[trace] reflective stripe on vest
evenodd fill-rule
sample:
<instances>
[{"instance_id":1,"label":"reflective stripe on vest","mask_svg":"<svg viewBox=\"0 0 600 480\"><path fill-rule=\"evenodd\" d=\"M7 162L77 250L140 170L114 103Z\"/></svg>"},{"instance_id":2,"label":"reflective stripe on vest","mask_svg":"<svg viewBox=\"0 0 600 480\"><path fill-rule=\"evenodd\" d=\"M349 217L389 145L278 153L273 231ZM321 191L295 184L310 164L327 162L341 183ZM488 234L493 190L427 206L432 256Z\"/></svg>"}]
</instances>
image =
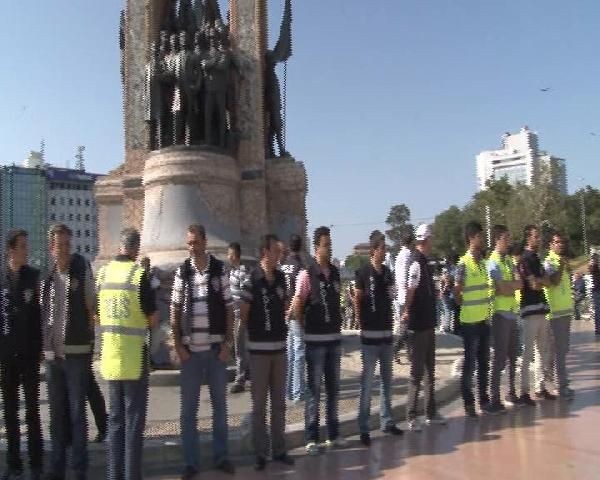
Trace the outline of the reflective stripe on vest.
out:
<instances>
[{"instance_id":1,"label":"reflective stripe on vest","mask_svg":"<svg viewBox=\"0 0 600 480\"><path fill-rule=\"evenodd\" d=\"M361 333L361 337L371 339L376 339L389 338L393 336L393 332L391 330L379 331L366 330L362 330Z\"/></svg>"},{"instance_id":2,"label":"reflective stripe on vest","mask_svg":"<svg viewBox=\"0 0 600 480\"><path fill-rule=\"evenodd\" d=\"M567 271L563 269L559 284L544 288L546 298L551 312L546 316L550 319L572 315L574 307L574 303L573 299L570 279ZM550 263L558 270L560 266L561 258L555 252L551 251L546 258L546 262Z\"/></svg>"},{"instance_id":3,"label":"reflective stripe on vest","mask_svg":"<svg viewBox=\"0 0 600 480\"><path fill-rule=\"evenodd\" d=\"M323 334L306 334L305 332L304 338L305 342L323 342L336 341L341 339L341 333Z\"/></svg>"},{"instance_id":4,"label":"reflective stripe on vest","mask_svg":"<svg viewBox=\"0 0 600 480\"><path fill-rule=\"evenodd\" d=\"M275 351L285 349L286 345L286 341L261 342L251 341L247 341L247 350L254 350Z\"/></svg>"},{"instance_id":5,"label":"reflective stripe on vest","mask_svg":"<svg viewBox=\"0 0 600 480\"><path fill-rule=\"evenodd\" d=\"M490 277L489 279L491 304L493 312L498 313L508 313L517 314L518 306L515 294L507 295L500 295L495 292L495 281ZM489 262L496 262L500 267L502 277L502 281L514 281L514 264L511 257L505 254L504 259L496 250L490 255Z\"/></svg>"},{"instance_id":6,"label":"reflective stripe on vest","mask_svg":"<svg viewBox=\"0 0 600 480\"><path fill-rule=\"evenodd\" d=\"M141 308L139 296L139 288L143 270L132 261L125 262L113 261L103 268L99 276L98 289L100 327L102 334L102 344L100 368L103 377L107 380L136 380L141 377L143 365L144 346L147 330L147 320Z\"/></svg>"},{"instance_id":7,"label":"reflective stripe on vest","mask_svg":"<svg viewBox=\"0 0 600 480\"><path fill-rule=\"evenodd\" d=\"M487 270L483 261L476 262L469 251L459 260L465 267L465 277L463 289L463 297L460 310L460 323L476 323L486 320L489 316L489 290Z\"/></svg>"}]
</instances>

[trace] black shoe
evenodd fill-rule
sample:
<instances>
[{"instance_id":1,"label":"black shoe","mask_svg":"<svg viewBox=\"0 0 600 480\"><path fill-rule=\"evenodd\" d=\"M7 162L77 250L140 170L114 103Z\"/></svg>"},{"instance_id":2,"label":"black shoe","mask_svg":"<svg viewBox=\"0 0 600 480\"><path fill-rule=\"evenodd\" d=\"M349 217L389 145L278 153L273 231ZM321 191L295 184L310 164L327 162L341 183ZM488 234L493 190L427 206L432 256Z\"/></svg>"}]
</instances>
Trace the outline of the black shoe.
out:
<instances>
[{"instance_id":1,"label":"black shoe","mask_svg":"<svg viewBox=\"0 0 600 480\"><path fill-rule=\"evenodd\" d=\"M506 409L502 403L498 402L493 402L489 404L482 410L487 414L492 415L500 415L504 413L506 413Z\"/></svg>"},{"instance_id":2,"label":"black shoe","mask_svg":"<svg viewBox=\"0 0 600 480\"><path fill-rule=\"evenodd\" d=\"M556 400L557 396L544 389L543 390L536 392L536 397L541 400Z\"/></svg>"},{"instance_id":3,"label":"black shoe","mask_svg":"<svg viewBox=\"0 0 600 480\"><path fill-rule=\"evenodd\" d=\"M480 396L479 404L481 409L487 408L487 407L490 403L490 398L486 395L481 397Z\"/></svg>"},{"instance_id":4,"label":"black shoe","mask_svg":"<svg viewBox=\"0 0 600 480\"><path fill-rule=\"evenodd\" d=\"M104 430L103 432L98 432L96 436L93 441L95 443L103 443L106 439L107 434Z\"/></svg>"},{"instance_id":5,"label":"black shoe","mask_svg":"<svg viewBox=\"0 0 600 480\"><path fill-rule=\"evenodd\" d=\"M403 435L403 431L395 425L393 423L392 425L388 425L383 431L384 433L394 435Z\"/></svg>"},{"instance_id":6,"label":"black shoe","mask_svg":"<svg viewBox=\"0 0 600 480\"><path fill-rule=\"evenodd\" d=\"M371 441L370 434L368 433L363 433L361 434L360 435L360 441L363 445L368 447L371 445Z\"/></svg>"},{"instance_id":7,"label":"black shoe","mask_svg":"<svg viewBox=\"0 0 600 480\"><path fill-rule=\"evenodd\" d=\"M510 406L517 407L524 406L521 402L519 397L514 393L510 393L506 395L505 400L505 404Z\"/></svg>"},{"instance_id":8,"label":"black shoe","mask_svg":"<svg viewBox=\"0 0 600 480\"><path fill-rule=\"evenodd\" d=\"M235 472L235 468L233 464L227 459L221 461L216 465L216 469L229 474L234 474Z\"/></svg>"},{"instance_id":9,"label":"black shoe","mask_svg":"<svg viewBox=\"0 0 600 480\"><path fill-rule=\"evenodd\" d=\"M195 467L191 466L186 466L183 471L181 475L181 480L191 480L195 477L197 473L197 469Z\"/></svg>"},{"instance_id":10,"label":"black shoe","mask_svg":"<svg viewBox=\"0 0 600 480\"><path fill-rule=\"evenodd\" d=\"M536 404L537 403L533 400L531 398L529 394L522 394L520 398L520 403L526 406L535 406Z\"/></svg>"},{"instance_id":11,"label":"black shoe","mask_svg":"<svg viewBox=\"0 0 600 480\"><path fill-rule=\"evenodd\" d=\"M476 410L474 405L465 405L465 416L471 418L478 418L478 414Z\"/></svg>"},{"instance_id":12,"label":"black shoe","mask_svg":"<svg viewBox=\"0 0 600 480\"><path fill-rule=\"evenodd\" d=\"M261 471L265 470L266 466L266 461L265 457L259 456L257 456L256 459L254 467L255 471Z\"/></svg>"},{"instance_id":13,"label":"black shoe","mask_svg":"<svg viewBox=\"0 0 600 480\"><path fill-rule=\"evenodd\" d=\"M273 457L273 461L279 462L289 466L293 466L295 463L295 461L293 457L286 453L279 455Z\"/></svg>"},{"instance_id":14,"label":"black shoe","mask_svg":"<svg viewBox=\"0 0 600 480\"><path fill-rule=\"evenodd\" d=\"M233 394L241 393L245 391L245 387L244 384L238 383L234 383L236 384L233 384L230 390L230 393Z\"/></svg>"}]
</instances>

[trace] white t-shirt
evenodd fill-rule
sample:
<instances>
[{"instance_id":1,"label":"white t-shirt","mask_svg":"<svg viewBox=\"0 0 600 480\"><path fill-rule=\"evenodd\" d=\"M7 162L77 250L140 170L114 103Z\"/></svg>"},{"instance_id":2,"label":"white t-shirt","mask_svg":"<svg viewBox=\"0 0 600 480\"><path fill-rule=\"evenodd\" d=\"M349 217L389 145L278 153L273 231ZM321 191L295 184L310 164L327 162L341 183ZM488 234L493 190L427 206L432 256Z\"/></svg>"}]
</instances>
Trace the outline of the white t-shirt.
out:
<instances>
[{"instance_id":1,"label":"white t-shirt","mask_svg":"<svg viewBox=\"0 0 600 480\"><path fill-rule=\"evenodd\" d=\"M404 245L399 252L396 258L394 270L397 290L397 300L400 305L404 305L406 296L408 276L408 263L412 252Z\"/></svg>"}]
</instances>

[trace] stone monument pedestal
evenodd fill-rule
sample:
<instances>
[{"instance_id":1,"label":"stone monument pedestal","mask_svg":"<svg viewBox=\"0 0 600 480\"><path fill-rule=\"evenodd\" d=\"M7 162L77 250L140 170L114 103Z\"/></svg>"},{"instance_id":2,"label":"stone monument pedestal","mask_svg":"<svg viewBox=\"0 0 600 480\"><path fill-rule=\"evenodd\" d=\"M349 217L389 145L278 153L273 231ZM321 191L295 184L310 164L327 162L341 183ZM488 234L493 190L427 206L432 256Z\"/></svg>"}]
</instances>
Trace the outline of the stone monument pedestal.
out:
<instances>
[{"instance_id":1,"label":"stone monument pedestal","mask_svg":"<svg viewBox=\"0 0 600 480\"><path fill-rule=\"evenodd\" d=\"M207 235L207 250L219 256L225 255L229 242L240 239L239 197L240 175L236 160L228 154L212 149L200 147L172 147L150 153L146 163L143 176L144 193L144 218L141 232L142 236L142 252L150 258L153 265L164 270L171 270L188 257L185 237L188 225L197 223L205 226Z\"/></svg>"}]
</instances>

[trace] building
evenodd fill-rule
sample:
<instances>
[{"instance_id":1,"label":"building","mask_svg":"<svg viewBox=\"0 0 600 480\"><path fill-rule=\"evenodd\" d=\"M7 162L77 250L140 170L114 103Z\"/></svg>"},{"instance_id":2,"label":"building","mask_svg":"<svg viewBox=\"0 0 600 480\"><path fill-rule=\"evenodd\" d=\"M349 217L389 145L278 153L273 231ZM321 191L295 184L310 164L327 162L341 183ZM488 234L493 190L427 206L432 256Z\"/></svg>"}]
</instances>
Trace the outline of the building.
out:
<instances>
[{"instance_id":1,"label":"building","mask_svg":"<svg viewBox=\"0 0 600 480\"><path fill-rule=\"evenodd\" d=\"M30 264L43 270L47 269L48 257L47 230L54 223L64 223L73 230L72 248L74 252L80 253L90 261L94 260L98 250L97 211L94 193L94 185L99 175L79 170L54 167L44 163L42 154L32 151L22 167L13 165L0 167L0 229L1 239L5 238L8 231L19 228L27 231L29 235L29 256Z\"/></svg>"},{"instance_id":2,"label":"building","mask_svg":"<svg viewBox=\"0 0 600 480\"><path fill-rule=\"evenodd\" d=\"M484 151L477 155L476 160L478 191L485 190L488 180L498 180L505 177L511 185L524 184L530 186L542 181L551 182L562 193L567 194L567 181L565 160L549 154L539 149L538 135L525 126L516 134L505 133L502 137L502 146L499 150Z\"/></svg>"}]
</instances>

